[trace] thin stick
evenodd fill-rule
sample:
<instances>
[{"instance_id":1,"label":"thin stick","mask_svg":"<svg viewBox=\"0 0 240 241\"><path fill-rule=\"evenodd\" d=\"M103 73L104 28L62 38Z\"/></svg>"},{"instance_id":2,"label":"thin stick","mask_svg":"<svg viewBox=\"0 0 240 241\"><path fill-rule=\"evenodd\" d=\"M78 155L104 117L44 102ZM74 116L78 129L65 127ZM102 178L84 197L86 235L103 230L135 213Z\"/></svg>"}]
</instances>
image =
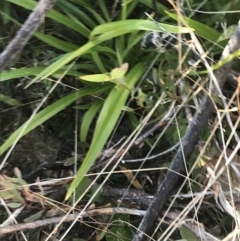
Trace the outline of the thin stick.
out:
<instances>
[{"instance_id":1,"label":"thin stick","mask_svg":"<svg viewBox=\"0 0 240 241\"><path fill-rule=\"evenodd\" d=\"M134 215L141 216L145 215L146 211L138 210L123 208L105 208L101 209L96 209L83 212L80 217L79 217L79 213L69 214L66 218L65 216L63 221L63 217L58 217L48 218L43 220L39 220L31 223L26 223L18 224L1 228L0 229L0 235L28 229L33 229L41 227L39 226L44 226L61 222L69 222L75 220L76 218L90 217L104 215L115 214L113 213L129 214Z\"/></svg>"},{"instance_id":2,"label":"thin stick","mask_svg":"<svg viewBox=\"0 0 240 241\"><path fill-rule=\"evenodd\" d=\"M14 38L0 55L0 72L8 68L10 68L13 64L18 55L27 43L34 33L45 19L46 15L50 9L54 6L56 0L41 0L38 4L34 11L30 14L28 18L22 26L20 30L19 30Z\"/></svg>"}]
</instances>

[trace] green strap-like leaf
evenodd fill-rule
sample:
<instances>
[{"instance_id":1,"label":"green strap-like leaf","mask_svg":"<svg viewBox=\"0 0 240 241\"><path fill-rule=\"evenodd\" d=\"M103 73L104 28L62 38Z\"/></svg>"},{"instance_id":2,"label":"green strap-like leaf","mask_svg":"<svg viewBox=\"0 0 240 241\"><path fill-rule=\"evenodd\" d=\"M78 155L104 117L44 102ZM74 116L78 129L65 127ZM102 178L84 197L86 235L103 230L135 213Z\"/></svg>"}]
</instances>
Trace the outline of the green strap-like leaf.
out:
<instances>
[{"instance_id":1,"label":"green strap-like leaf","mask_svg":"<svg viewBox=\"0 0 240 241\"><path fill-rule=\"evenodd\" d=\"M28 85L29 86L36 81L42 78L42 79L46 78L51 75L55 72L74 59L81 56L101 43L110 39L136 31L142 30L151 31L164 31L161 29L171 32L175 33L179 32L186 33L194 30L187 28L163 24L156 25L153 21L137 19L138 20L133 20L125 20L108 23L97 26L93 31L91 35L92 37L90 41L78 49L70 53L64 55L48 67L37 77L32 80Z\"/></svg>"},{"instance_id":2,"label":"green strap-like leaf","mask_svg":"<svg viewBox=\"0 0 240 241\"><path fill-rule=\"evenodd\" d=\"M105 87L104 87L92 90L93 89L89 88L72 93L60 99L49 106L35 115L23 133L21 137L25 135L32 130L46 121L71 104L79 98L88 95L100 93L107 91L110 88L107 86ZM22 131L25 127L25 123L17 129L3 144L0 148L0 155L1 155L11 146Z\"/></svg>"},{"instance_id":3,"label":"green strap-like leaf","mask_svg":"<svg viewBox=\"0 0 240 241\"><path fill-rule=\"evenodd\" d=\"M149 20L135 19L127 19L129 20L124 20L118 21L102 24L98 26L92 31L90 39L93 39L95 35L96 36L110 31L120 32L122 31L126 31L129 33L133 31L145 30L146 31L156 31L161 32L166 31L172 33L180 33L178 32L185 33L190 33L188 32L195 30L193 29L189 29L189 28L170 25L169 24L157 23L153 21Z\"/></svg>"},{"instance_id":4,"label":"green strap-like leaf","mask_svg":"<svg viewBox=\"0 0 240 241\"><path fill-rule=\"evenodd\" d=\"M40 73L46 69L46 67L31 67L29 68L25 68L13 69L1 72L0 77L0 82L17 78L20 78L30 76L36 76ZM79 76L79 72L69 70L71 71L68 71L67 75L75 76ZM55 72L56 75L61 75L66 72L66 69L64 68Z\"/></svg>"},{"instance_id":5,"label":"green strap-like leaf","mask_svg":"<svg viewBox=\"0 0 240 241\"><path fill-rule=\"evenodd\" d=\"M100 109L103 104L103 101L101 100L97 100L96 102L92 104L90 108L85 113L82 121L80 133L80 141L82 142L86 142L86 140L89 128L93 120L97 113Z\"/></svg>"},{"instance_id":6,"label":"green strap-like leaf","mask_svg":"<svg viewBox=\"0 0 240 241\"><path fill-rule=\"evenodd\" d=\"M194 29L196 33L197 34L202 37L214 43L217 41L220 35L221 34L214 29L208 26L196 21L186 17L184 17L184 19L189 26L190 27ZM178 15L171 13L166 11L167 15L172 18L176 20L178 20Z\"/></svg>"},{"instance_id":7,"label":"green strap-like leaf","mask_svg":"<svg viewBox=\"0 0 240 241\"><path fill-rule=\"evenodd\" d=\"M120 115L123 108L128 97L130 93L128 89L120 85L121 86L114 87L110 93L105 101L97 122L94 134L90 148L74 180L69 188L67 195L66 194L66 199L68 199L81 182L84 176L88 171L92 165L103 148L114 128ZM143 73L144 69L143 63L139 63L133 68L131 70L126 76L126 82L129 88L129 89L133 89L134 86Z\"/></svg>"}]
</instances>

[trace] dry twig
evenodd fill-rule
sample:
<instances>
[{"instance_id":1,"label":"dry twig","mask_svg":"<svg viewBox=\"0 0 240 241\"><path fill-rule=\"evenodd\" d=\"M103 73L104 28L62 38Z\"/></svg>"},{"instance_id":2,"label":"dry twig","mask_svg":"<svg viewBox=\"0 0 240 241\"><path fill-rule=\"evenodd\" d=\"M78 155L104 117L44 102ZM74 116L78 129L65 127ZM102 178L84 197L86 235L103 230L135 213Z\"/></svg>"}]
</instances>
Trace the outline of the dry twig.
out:
<instances>
[{"instance_id":1,"label":"dry twig","mask_svg":"<svg viewBox=\"0 0 240 241\"><path fill-rule=\"evenodd\" d=\"M48 12L54 5L56 1L57 0L41 0L25 22L14 38L0 55L0 72L8 68L10 68L13 63L17 57L18 55L27 43L34 33L44 20Z\"/></svg>"},{"instance_id":2,"label":"dry twig","mask_svg":"<svg viewBox=\"0 0 240 241\"><path fill-rule=\"evenodd\" d=\"M79 213L75 213L73 214L69 214L63 221L63 217L58 217L48 218L43 220L39 220L31 223L26 223L18 224L1 228L0 229L0 235L10 233L27 229L33 229L41 227L39 226L44 226L61 222L69 222L75 220L79 215ZM81 216L81 218L86 217L90 217L102 215L107 215L116 213L127 214L142 216L145 214L145 211L140 210L136 210L124 208L103 208L101 209L97 209L85 211Z\"/></svg>"}]
</instances>

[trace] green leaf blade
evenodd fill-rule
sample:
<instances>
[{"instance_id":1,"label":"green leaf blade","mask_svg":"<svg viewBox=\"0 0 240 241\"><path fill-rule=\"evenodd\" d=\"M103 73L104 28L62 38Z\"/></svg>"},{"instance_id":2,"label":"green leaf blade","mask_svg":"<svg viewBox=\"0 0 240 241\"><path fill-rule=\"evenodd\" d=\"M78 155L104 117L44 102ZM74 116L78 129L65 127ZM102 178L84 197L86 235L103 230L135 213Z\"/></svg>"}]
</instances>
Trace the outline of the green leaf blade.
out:
<instances>
[{"instance_id":1,"label":"green leaf blade","mask_svg":"<svg viewBox=\"0 0 240 241\"><path fill-rule=\"evenodd\" d=\"M74 180L71 184L69 188L68 192L65 199L68 199L81 182L83 178L90 168L103 148L116 124L119 117L127 99L130 93L128 89L123 86L114 87L105 101L99 116L96 126L94 134L90 148ZM130 89L132 89L144 71L144 67L142 63L139 63L133 68L131 70L126 76L126 81Z\"/></svg>"}]
</instances>

